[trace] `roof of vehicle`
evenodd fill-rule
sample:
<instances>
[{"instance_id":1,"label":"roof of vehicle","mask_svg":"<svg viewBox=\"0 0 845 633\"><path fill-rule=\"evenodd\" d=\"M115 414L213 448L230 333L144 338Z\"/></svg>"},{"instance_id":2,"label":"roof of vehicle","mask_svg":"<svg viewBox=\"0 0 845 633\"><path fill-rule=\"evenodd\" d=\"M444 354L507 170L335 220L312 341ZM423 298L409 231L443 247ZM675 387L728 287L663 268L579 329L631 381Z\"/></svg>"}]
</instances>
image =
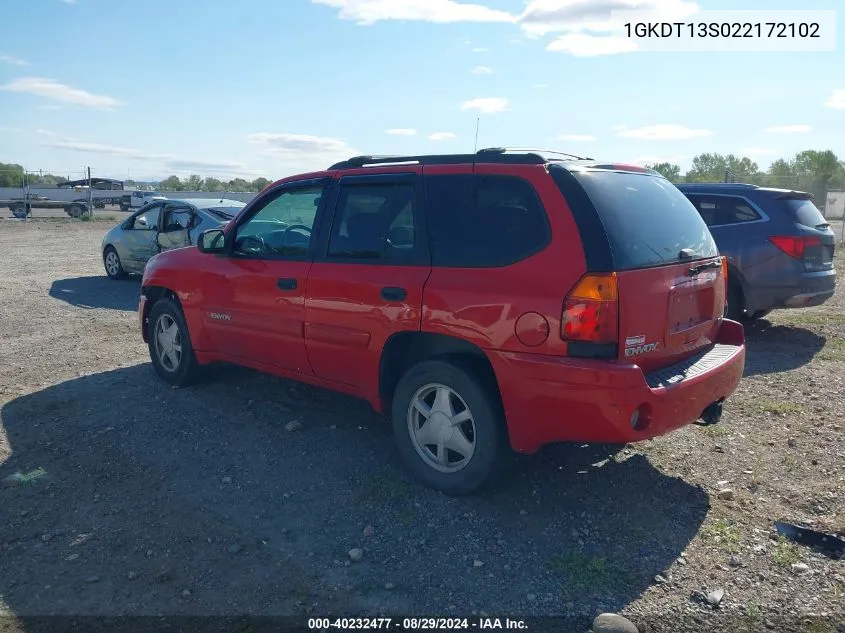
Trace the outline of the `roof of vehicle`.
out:
<instances>
[{"instance_id":1,"label":"roof of vehicle","mask_svg":"<svg viewBox=\"0 0 845 633\"><path fill-rule=\"evenodd\" d=\"M659 172L637 165L611 161L602 161L555 150L526 148L509 148L501 147L480 149L476 153L462 154L394 155L372 155L356 156L331 165L327 171L373 167L415 165L484 164L540 165L552 163L568 169L573 168L589 168L646 173L659 176Z\"/></svg>"},{"instance_id":2,"label":"roof of vehicle","mask_svg":"<svg viewBox=\"0 0 845 633\"><path fill-rule=\"evenodd\" d=\"M754 190L771 193L809 195L807 192L796 190L762 186L748 183L701 182L697 183L677 183L676 186L681 190L703 190L715 192L733 192Z\"/></svg>"}]
</instances>

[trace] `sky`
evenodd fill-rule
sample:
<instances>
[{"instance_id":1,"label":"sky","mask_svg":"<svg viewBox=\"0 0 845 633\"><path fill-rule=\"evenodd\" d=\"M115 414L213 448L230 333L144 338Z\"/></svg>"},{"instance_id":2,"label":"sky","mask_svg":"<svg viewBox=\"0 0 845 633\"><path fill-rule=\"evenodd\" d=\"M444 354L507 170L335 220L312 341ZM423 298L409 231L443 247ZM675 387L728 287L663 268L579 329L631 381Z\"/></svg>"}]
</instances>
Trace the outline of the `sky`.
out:
<instances>
[{"instance_id":1,"label":"sky","mask_svg":"<svg viewBox=\"0 0 845 633\"><path fill-rule=\"evenodd\" d=\"M88 165L96 176L153 180L170 174L274 179L319 168L353 155L471 152L476 147L540 147L614 161L679 163L686 170L695 154L713 152L747 155L765 169L773 159L808 149L830 149L845 158L845 51L793 52L645 51L632 40L622 41L607 30L611 9L649 9L671 18L692 20L703 11L758 8L761 2L741 0L211 0L0 0L0 161L77 178ZM759 15L782 9L836 9L839 0L768 0ZM835 27L838 40L845 43L842 11Z\"/></svg>"}]
</instances>

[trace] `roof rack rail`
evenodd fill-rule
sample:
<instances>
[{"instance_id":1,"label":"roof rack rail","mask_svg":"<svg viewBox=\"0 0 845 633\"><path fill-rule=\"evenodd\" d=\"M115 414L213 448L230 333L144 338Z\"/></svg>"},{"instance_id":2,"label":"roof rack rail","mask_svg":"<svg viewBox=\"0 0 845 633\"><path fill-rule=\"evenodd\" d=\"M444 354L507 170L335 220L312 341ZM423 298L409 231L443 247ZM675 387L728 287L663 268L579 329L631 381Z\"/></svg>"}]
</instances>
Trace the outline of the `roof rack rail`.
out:
<instances>
[{"instance_id":1,"label":"roof rack rail","mask_svg":"<svg viewBox=\"0 0 845 633\"><path fill-rule=\"evenodd\" d=\"M478 154L487 153L505 154L508 153L523 153L535 155L545 160L545 155L566 156L572 159L579 160L595 160L590 157L584 157L560 151L547 149L529 148L500 147L494 148L486 148L478 151Z\"/></svg>"},{"instance_id":2,"label":"roof rack rail","mask_svg":"<svg viewBox=\"0 0 845 633\"><path fill-rule=\"evenodd\" d=\"M329 166L329 171L336 170L369 167L405 165L464 164L478 162L508 164L542 164L548 161L541 155L533 153L509 154L496 149L491 150L482 150L476 153L458 154L391 156L356 156Z\"/></svg>"}]
</instances>

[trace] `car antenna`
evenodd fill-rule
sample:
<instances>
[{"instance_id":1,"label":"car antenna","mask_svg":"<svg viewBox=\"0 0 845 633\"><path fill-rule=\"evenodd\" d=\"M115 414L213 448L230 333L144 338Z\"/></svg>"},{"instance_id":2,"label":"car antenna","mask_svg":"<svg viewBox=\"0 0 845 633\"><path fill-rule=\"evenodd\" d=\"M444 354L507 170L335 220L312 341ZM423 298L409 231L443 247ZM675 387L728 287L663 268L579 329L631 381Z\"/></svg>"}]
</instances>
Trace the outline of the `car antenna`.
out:
<instances>
[{"instance_id":1,"label":"car antenna","mask_svg":"<svg viewBox=\"0 0 845 633\"><path fill-rule=\"evenodd\" d=\"M481 115L477 116L475 136L473 156L473 167L472 172L475 173L475 171L477 156L478 139L480 124L480 116Z\"/></svg>"}]
</instances>

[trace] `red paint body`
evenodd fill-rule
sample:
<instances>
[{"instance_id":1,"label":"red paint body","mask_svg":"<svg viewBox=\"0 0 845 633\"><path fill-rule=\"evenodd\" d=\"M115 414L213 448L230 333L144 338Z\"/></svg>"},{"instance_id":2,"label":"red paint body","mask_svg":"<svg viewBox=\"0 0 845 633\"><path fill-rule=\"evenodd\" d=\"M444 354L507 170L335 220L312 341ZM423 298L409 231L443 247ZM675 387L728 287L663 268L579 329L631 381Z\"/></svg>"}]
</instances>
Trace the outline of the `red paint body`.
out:
<instances>
[{"instance_id":1,"label":"red paint body","mask_svg":"<svg viewBox=\"0 0 845 633\"><path fill-rule=\"evenodd\" d=\"M746 357L742 325L721 318L725 303L725 280L716 269L690 281L681 264L618 273L619 355L614 359L596 360L567 356L568 346L560 335L564 299L587 270L578 230L567 203L543 165L476 165L476 173L518 174L534 187L548 214L553 239L541 252L507 267L479 269L334 263L329 261L243 260L200 252L194 247L166 251L149 260L142 285L172 290L181 302L199 363L228 361L365 398L380 412L387 414L387 401L380 392L380 366L385 345L392 335L405 332L430 332L470 343L482 351L492 365L504 405L512 448L530 454L548 443L563 441L631 442L659 435L695 421L710 403L730 396L741 378ZM682 360L715 343L735 347L725 361L671 387L650 388L644 375ZM407 171L419 174L472 173L472 165L438 165L329 171L289 178L269 186L308 178ZM654 351L629 359L624 352L626 336L659 344ZM400 286L408 291L404 301L384 301L379 292L384 286ZM640 406L646 416L646 427L635 431L630 424L631 413ZM296 290L280 290L275 283L280 278L296 279ZM143 298L139 307L142 325L150 303Z\"/></svg>"}]
</instances>

